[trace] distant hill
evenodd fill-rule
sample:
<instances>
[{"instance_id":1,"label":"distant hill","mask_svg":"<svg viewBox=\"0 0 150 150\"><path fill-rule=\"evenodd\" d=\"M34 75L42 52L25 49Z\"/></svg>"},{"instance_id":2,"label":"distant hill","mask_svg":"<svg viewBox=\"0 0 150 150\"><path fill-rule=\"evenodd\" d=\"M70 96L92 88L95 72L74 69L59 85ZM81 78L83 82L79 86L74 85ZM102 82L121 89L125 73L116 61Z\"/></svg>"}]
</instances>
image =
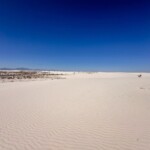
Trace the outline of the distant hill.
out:
<instances>
[{"instance_id":1,"label":"distant hill","mask_svg":"<svg viewBox=\"0 0 150 150\"><path fill-rule=\"evenodd\" d=\"M21 68L0 68L0 70L41 70L39 69L34 69L19 67Z\"/></svg>"}]
</instances>

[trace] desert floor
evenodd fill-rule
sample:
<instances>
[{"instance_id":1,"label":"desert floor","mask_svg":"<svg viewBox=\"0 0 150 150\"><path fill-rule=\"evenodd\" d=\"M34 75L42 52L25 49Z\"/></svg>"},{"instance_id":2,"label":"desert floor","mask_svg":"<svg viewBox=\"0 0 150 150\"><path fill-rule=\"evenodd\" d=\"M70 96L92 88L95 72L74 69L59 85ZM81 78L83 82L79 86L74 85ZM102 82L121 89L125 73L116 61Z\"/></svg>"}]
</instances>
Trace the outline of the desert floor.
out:
<instances>
[{"instance_id":1,"label":"desert floor","mask_svg":"<svg viewBox=\"0 0 150 150\"><path fill-rule=\"evenodd\" d=\"M133 74L129 73L68 73L65 79L57 79L51 80L51 79L39 81L29 81L0 83L0 150L149 150L150 148L150 74L143 74L142 78L138 78L136 73Z\"/></svg>"}]
</instances>

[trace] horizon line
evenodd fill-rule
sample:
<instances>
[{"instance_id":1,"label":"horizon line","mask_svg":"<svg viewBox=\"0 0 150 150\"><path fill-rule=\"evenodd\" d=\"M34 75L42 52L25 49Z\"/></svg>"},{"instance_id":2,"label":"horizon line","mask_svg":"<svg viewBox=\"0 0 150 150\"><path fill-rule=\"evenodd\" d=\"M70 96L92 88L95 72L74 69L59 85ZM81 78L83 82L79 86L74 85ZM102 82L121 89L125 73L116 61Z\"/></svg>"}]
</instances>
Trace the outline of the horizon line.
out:
<instances>
[{"instance_id":1,"label":"horizon line","mask_svg":"<svg viewBox=\"0 0 150 150\"><path fill-rule=\"evenodd\" d=\"M10 70L14 71L12 70L18 70L22 71L20 70L29 71L57 71L72 72L105 72L109 73L113 72L118 73L116 72L121 73L150 73L150 71L139 71L141 70L133 71L120 71L122 70L118 71L120 70L115 71L111 70L88 70L78 69L80 70L74 69L76 70L70 69L49 69L39 68L35 68L21 67L1 67L0 70L4 71L7 70L12 71Z\"/></svg>"}]
</instances>

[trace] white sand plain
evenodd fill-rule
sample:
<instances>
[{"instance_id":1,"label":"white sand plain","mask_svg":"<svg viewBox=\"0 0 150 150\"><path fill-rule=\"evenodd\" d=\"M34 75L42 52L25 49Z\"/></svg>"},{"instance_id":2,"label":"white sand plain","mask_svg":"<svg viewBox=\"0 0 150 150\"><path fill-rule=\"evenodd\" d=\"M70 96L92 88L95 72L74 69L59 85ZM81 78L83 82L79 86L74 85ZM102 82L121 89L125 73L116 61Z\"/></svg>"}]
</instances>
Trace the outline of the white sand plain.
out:
<instances>
[{"instance_id":1,"label":"white sand plain","mask_svg":"<svg viewBox=\"0 0 150 150\"><path fill-rule=\"evenodd\" d=\"M14 82L0 83L0 150L149 150L150 148L150 74L143 73L143 78L137 78L138 73L66 73L66 79L61 79L25 82Z\"/></svg>"}]
</instances>

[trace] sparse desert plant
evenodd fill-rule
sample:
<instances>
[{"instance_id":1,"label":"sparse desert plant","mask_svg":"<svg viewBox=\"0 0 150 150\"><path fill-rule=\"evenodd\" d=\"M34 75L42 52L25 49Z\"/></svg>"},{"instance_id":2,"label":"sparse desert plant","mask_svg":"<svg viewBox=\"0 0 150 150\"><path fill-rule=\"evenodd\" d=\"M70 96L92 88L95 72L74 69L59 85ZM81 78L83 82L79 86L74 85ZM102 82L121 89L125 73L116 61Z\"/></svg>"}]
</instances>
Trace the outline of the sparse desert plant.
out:
<instances>
[{"instance_id":1,"label":"sparse desert plant","mask_svg":"<svg viewBox=\"0 0 150 150\"><path fill-rule=\"evenodd\" d=\"M140 74L137 76L140 78L143 76Z\"/></svg>"}]
</instances>

